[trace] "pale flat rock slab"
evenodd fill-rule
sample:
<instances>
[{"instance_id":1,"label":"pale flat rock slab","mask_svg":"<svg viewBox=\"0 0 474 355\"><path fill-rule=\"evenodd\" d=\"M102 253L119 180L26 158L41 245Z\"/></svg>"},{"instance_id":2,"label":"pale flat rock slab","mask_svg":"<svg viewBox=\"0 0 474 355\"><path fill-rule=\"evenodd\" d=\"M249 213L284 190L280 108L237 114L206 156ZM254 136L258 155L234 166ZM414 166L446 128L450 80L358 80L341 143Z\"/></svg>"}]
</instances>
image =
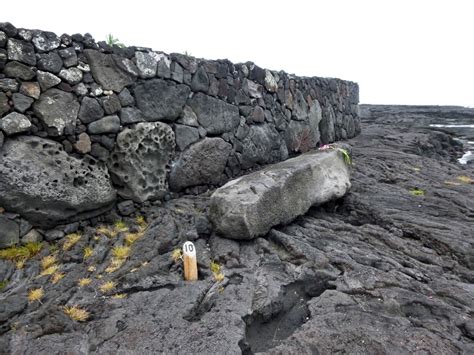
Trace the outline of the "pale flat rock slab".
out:
<instances>
[{"instance_id":1,"label":"pale flat rock slab","mask_svg":"<svg viewBox=\"0 0 474 355\"><path fill-rule=\"evenodd\" d=\"M343 196L350 188L350 172L341 153L336 150L329 149L305 154L268 167L262 170L231 181L215 191L211 197L210 218L217 232L224 237L233 239L248 240L264 235L273 227L280 224L287 224L297 217L306 213L312 205L318 205Z\"/></svg>"}]
</instances>

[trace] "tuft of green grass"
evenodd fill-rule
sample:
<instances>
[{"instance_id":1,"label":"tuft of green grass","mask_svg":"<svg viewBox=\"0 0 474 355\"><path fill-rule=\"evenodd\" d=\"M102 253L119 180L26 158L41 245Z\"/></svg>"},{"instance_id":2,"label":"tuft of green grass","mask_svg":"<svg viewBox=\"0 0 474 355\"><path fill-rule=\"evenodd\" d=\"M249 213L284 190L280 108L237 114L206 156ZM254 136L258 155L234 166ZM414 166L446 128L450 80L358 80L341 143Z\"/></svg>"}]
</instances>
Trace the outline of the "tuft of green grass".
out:
<instances>
[{"instance_id":1,"label":"tuft of green grass","mask_svg":"<svg viewBox=\"0 0 474 355\"><path fill-rule=\"evenodd\" d=\"M425 196L425 191L419 188L414 188L409 191L409 193L413 196Z\"/></svg>"},{"instance_id":2,"label":"tuft of green grass","mask_svg":"<svg viewBox=\"0 0 474 355\"><path fill-rule=\"evenodd\" d=\"M122 43L121 43L119 39L115 37L111 34L108 34L106 37L106 42L110 47L116 46L120 48L124 48L126 46Z\"/></svg>"},{"instance_id":3,"label":"tuft of green grass","mask_svg":"<svg viewBox=\"0 0 474 355\"><path fill-rule=\"evenodd\" d=\"M51 277L50 281L54 284L58 283L60 280L64 278L65 274L66 273L60 272L55 272Z\"/></svg>"},{"instance_id":4,"label":"tuft of green grass","mask_svg":"<svg viewBox=\"0 0 474 355\"><path fill-rule=\"evenodd\" d=\"M8 280L2 280L4 281L0 281L0 291L8 285Z\"/></svg>"},{"instance_id":5,"label":"tuft of green grass","mask_svg":"<svg viewBox=\"0 0 474 355\"><path fill-rule=\"evenodd\" d=\"M115 258L120 260L124 260L128 258L130 254L131 248L127 246L117 246L112 249L112 253Z\"/></svg>"},{"instance_id":6,"label":"tuft of green grass","mask_svg":"<svg viewBox=\"0 0 474 355\"><path fill-rule=\"evenodd\" d=\"M99 289L101 293L108 293L116 288L116 282L111 281L107 281L99 286Z\"/></svg>"},{"instance_id":7,"label":"tuft of green grass","mask_svg":"<svg viewBox=\"0 0 474 355\"><path fill-rule=\"evenodd\" d=\"M29 258L30 258L37 255L41 250L43 246L44 245L40 242L29 242L25 244L25 248L29 251Z\"/></svg>"},{"instance_id":8,"label":"tuft of green grass","mask_svg":"<svg viewBox=\"0 0 474 355\"><path fill-rule=\"evenodd\" d=\"M15 261L21 259L26 259L30 256L30 252L29 251L26 247L22 246L15 246L0 250L0 258L12 261Z\"/></svg>"},{"instance_id":9,"label":"tuft of green grass","mask_svg":"<svg viewBox=\"0 0 474 355\"><path fill-rule=\"evenodd\" d=\"M35 301L37 301L41 303L41 299L43 298L44 294L43 288L41 286L40 288L28 290L28 301L31 303Z\"/></svg>"},{"instance_id":10,"label":"tuft of green grass","mask_svg":"<svg viewBox=\"0 0 474 355\"><path fill-rule=\"evenodd\" d=\"M180 248L177 248L172 251L171 256L172 259L175 263L182 259L183 256L182 251Z\"/></svg>"},{"instance_id":11,"label":"tuft of green grass","mask_svg":"<svg viewBox=\"0 0 474 355\"><path fill-rule=\"evenodd\" d=\"M346 165L351 166L352 164L352 160L350 156L350 155L346 149L341 148L337 148L337 149L343 156L344 161Z\"/></svg>"},{"instance_id":12,"label":"tuft of green grass","mask_svg":"<svg viewBox=\"0 0 474 355\"><path fill-rule=\"evenodd\" d=\"M80 287L84 287L91 284L92 280L89 278L82 278L78 280L78 286Z\"/></svg>"},{"instance_id":13,"label":"tuft of green grass","mask_svg":"<svg viewBox=\"0 0 474 355\"><path fill-rule=\"evenodd\" d=\"M210 269L213 274L219 273L221 271L221 267L218 263L213 260L214 261L211 261L210 265Z\"/></svg>"},{"instance_id":14,"label":"tuft of green grass","mask_svg":"<svg viewBox=\"0 0 474 355\"><path fill-rule=\"evenodd\" d=\"M40 263L42 270L44 270L55 264L57 261L56 256L54 255L49 255L42 258Z\"/></svg>"},{"instance_id":15,"label":"tuft of green grass","mask_svg":"<svg viewBox=\"0 0 474 355\"><path fill-rule=\"evenodd\" d=\"M115 228L110 228L106 226L102 225L97 228L96 232L104 235L109 238L113 238L117 236L118 233Z\"/></svg>"},{"instance_id":16,"label":"tuft of green grass","mask_svg":"<svg viewBox=\"0 0 474 355\"><path fill-rule=\"evenodd\" d=\"M83 249L83 260L85 260L92 256L93 254L93 248L89 246L88 246Z\"/></svg>"},{"instance_id":17,"label":"tuft of green grass","mask_svg":"<svg viewBox=\"0 0 474 355\"><path fill-rule=\"evenodd\" d=\"M124 238L125 244L128 246L130 246L134 244L142 235L141 233L127 233Z\"/></svg>"},{"instance_id":18,"label":"tuft of green grass","mask_svg":"<svg viewBox=\"0 0 474 355\"><path fill-rule=\"evenodd\" d=\"M126 232L128 231L128 227L126 223L123 221L119 220L114 223L114 227L117 232Z\"/></svg>"}]
</instances>

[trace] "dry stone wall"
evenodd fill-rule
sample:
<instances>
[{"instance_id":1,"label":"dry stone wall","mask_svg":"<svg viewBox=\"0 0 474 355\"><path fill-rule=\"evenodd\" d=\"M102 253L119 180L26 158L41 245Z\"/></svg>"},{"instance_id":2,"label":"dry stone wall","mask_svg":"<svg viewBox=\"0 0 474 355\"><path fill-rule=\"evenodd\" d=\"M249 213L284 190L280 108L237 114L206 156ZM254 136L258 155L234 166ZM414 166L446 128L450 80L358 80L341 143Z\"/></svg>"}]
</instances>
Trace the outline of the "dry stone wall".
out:
<instances>
[{"instance_id":1,"label":"dry stone wall","mask_svg":"<svg viewBox=\"0 0 474 355\"><path fill-rule=\"evenodd\" d=\"M51 207L57 202L58 211L49 211L47 219L33 217L31 222L50 226L77 218L102 213L117 197L138 202L160 198L171 192L199 192L211 186L216 186L259 166L284 160L290 156L319 145L353 137L360 132L358 109L358 87L356 83L336 79L299 77L285 73L263 69L252 63L234 64L227 60L204 60L181 54L167 54L140 47L110 47L104 42L97 42L89 35L62 35L36 30L18 29L8 23L0 23L0 175L15 174L14 181L24 181L40 194L28 197L35 201L28 208L42 209L43 203ZM29 218L18 202L18 194L28 194L29 189L0 178L0 207ZM87 204L87 199L70 201L75 195L96 196ZM70 192L75 188L85 189L86 193ZM12 152L15 146L21 147L21 154ZM70 175L80 171L77 178ZM83 171L90 171L91 179Z\"/></svg>"}]
</instances>

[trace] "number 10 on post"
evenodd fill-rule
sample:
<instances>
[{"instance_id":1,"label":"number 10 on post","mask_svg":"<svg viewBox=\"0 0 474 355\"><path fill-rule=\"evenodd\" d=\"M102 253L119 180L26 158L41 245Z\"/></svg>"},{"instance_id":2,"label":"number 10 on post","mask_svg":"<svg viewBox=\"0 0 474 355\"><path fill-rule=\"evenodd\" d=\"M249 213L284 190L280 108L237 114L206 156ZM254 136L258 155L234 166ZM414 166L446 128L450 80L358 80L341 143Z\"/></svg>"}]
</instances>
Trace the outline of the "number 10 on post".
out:
<instances>
[{"instance_id":1,"label":"number 10 on post","mask_svg":"<svg viewBox=\"0 0 474 355\"><path fill-rule=\"evenodd\" d=\"M184 276L185 280L190 281L194 281L198 280L197 260L196 255L196 250L194 244L188 241L183 244L183 252L184 272Z\"/></svg>"}]
</instances>

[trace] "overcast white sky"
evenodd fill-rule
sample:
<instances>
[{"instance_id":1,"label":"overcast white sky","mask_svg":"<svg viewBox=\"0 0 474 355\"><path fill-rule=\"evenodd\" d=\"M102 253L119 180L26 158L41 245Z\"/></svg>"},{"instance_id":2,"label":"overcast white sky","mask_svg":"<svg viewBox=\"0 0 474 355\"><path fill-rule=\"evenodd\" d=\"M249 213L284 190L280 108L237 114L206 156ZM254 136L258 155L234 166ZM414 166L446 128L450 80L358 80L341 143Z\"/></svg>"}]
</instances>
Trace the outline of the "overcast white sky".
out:
<instances>
[{"instance_id":1,"label":"overcast white sky","mask_svg":"<svg viewBox=\"0 0 474 355\"><path fill-rule=\"evenodd\" d=\"M21 1L3 0L0 21L9 21L18 27L48 30L58 33L91 33L96 40L103 40L109 32L128 45L140 45L170 53L187 51L197 57L212 59L227 58L234 62L252 61L263 67L308 76L338 77L360 83L360 103L461 105L474 107L474 0L331 0L323 1L301 0L238 0L234 1L216 0L163 1L157 0L110 1L106 0L54 1L25 0Z\"/></svg>"}]
</instances>

